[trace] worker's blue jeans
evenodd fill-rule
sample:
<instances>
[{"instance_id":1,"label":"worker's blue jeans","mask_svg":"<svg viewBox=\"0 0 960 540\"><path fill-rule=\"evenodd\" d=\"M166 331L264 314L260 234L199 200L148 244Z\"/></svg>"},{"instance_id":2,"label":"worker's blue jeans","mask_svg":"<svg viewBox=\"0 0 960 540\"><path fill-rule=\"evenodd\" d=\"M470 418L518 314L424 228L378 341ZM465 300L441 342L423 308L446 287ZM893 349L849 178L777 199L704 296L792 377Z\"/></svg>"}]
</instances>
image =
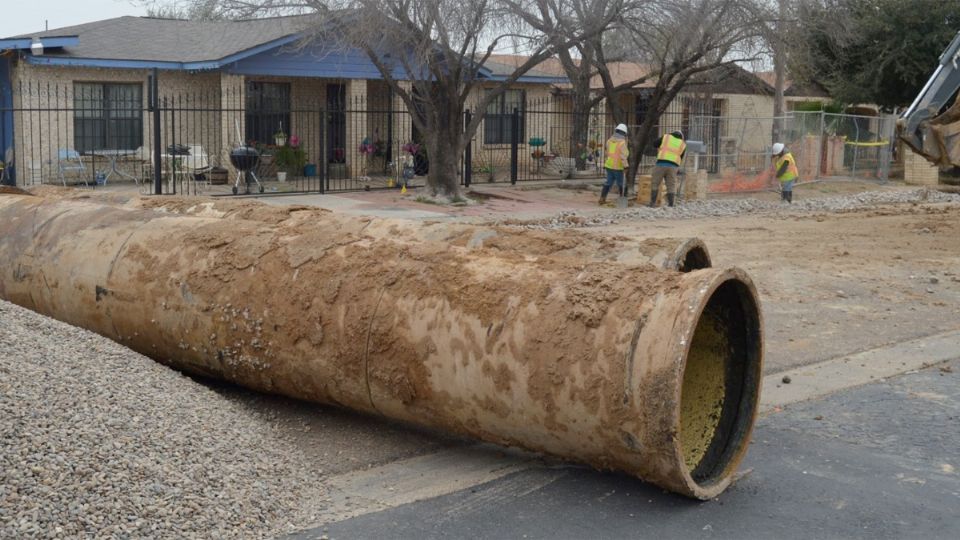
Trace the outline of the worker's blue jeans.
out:
<instances>
[{"instance_id":1,"label":"worker's blue jeans","mask_svg":"<svg viewBox=\"0 0 960 540\"><path fill-rule=\"evenodd\" d=\"M792 204L792 193L795 182L795 180L791 180L786 182L781 182L781 200Z\"/></svg>"},{"instance_id":2,"label":"worker's blue jeans","mask_svg":"<svg viewBox=\"0 0 960 540\"><path fill-rule=\"evenodd\" d=\"M605 168L606 174L606 181L603 186L601 195L602 199L606 197L614 183L616 183L618 187L618 195L623 193L624 171Z\"/></svg>"}]
</instances>

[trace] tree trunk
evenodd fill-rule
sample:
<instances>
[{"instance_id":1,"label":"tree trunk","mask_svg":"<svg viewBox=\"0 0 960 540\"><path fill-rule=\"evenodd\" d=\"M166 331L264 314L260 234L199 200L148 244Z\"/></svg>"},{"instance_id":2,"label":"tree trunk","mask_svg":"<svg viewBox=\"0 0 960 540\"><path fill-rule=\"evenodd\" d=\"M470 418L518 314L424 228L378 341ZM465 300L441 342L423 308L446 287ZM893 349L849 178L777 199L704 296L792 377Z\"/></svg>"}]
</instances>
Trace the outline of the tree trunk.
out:
<instances>
[{"instance_id":1,"label":"tree trunk","mask_svg":"<svg viewBox=\"0 0 960 540\"><path fill-rule=\"evenodd\" d=\"M430 194L454 199L460 196L460 185L458 172L459 156L461 152L461 144L462 135L457 128L460 124L447 123L446 125L436 126L431 131L426 138L427 155L429 160L429 169L427 177L427 187Z\"/></svg>"},{"instance_id":2,"label":"tree trunk","mask_svg":"<svg viewBox=\"0 0 960 540\"><path fill-rule=\"evenodd\" d=\"M629 137L629 144L630 158L625 180L625 187L627 192L636 192L636 178L639 171L643 156L644 151L650 138L650 131L653 126L648 126L648 122L645 119L644 123L636 128L637 132Z\"/></svg>"},{"instance_id":3,"label":"tree trunk","mask_svg":"<svg viewBox=\"0 0 960 540\"><path fill-rule=\"evenodd\" d=\"M573 102L572 117L573 121L571 138L570 143L570 155L575 158L576 170L581 171L586 169L586 156L588 149L588 137L590 116L589 97L589 89L586 94L579 91L575 92L572 97Z\"/></svg>"}]
</instances>

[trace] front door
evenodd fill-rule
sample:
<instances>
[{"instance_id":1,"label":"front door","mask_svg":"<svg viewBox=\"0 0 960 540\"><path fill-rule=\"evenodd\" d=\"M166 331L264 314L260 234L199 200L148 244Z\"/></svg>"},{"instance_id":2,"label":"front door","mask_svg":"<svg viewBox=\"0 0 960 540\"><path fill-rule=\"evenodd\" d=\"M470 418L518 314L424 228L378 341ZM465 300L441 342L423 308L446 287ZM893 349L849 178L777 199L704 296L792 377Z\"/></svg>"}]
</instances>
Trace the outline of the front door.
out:
<instances>
[{"instance_id":1,"label":"front door","mask_svg":"<svg viewBox=\"0 0 960 540\"><path fill-rule=\"evenodd\" d=\"M326 95L326 107L329 115L328 120L326 137L327 143L327 157L328 163L341 164L346 162L346 86L341 83L327 84Z\"/></svg>"}]
</instances>

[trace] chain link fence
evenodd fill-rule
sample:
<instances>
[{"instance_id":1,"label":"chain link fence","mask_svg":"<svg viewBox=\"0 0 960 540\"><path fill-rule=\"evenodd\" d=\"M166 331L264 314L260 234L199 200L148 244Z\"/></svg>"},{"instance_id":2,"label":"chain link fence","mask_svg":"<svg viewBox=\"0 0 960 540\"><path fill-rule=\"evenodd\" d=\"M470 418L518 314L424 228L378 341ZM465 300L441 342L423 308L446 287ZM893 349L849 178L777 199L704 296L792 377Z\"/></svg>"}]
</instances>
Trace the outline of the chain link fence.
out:
<instances>
[{"instance_id":1,"label":"chain link fence","mask_svg":"<svg viewBox=\"0 0 960 540\"><path fill-rule=\"evenodd\" d=\"M889 176L894 146L895 115L872 116L818 112L795 112L779 118L700 118L699 122L719 122L723 125L716 139L719 144L715 146L707 145L708 152L700 158L707 162L702 166L710 175L710 192L717 193L746 192L778 188L771 166L772 157L770 151L773 142L783 142L796 159L800 174L800 183L829 179L859 179L886 182Z\"/></svg>"}]
</instances>

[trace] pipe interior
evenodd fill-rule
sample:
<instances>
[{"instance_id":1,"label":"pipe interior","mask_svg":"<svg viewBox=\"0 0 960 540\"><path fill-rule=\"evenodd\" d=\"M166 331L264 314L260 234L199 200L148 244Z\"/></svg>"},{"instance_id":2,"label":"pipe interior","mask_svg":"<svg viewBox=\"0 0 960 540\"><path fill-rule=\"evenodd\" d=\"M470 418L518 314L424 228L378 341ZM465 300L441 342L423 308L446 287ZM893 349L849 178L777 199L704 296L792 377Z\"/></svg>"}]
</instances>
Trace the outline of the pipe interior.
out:
<instances>
[{"instance_id":1,"label":"pipe interior","mask_svg":"<svg viewBox=\"0 0 960 540\"><path fill-rule=\"evenodd\" d=\"M695 245L688 250L680 259L678 270L681 272L689 272L700 269L711 267L711 261L709 256L703 246Z\"/></svg>"},{"instance_id":2,"label":"pipe interior","mask_svg":"<svg viewBox=\"0 0 960 540\"><path fill-rule=\"evenodd\" d=\"M684 460L693 480L700 485L707 485L724 477L732 460L736 459L748 439L753 422L759 389L761 350L758 307L748 287L738 280L728 280L714 291L697 322L684 369L681 398L680 439Z\"/></svg>"}]
</instances>

